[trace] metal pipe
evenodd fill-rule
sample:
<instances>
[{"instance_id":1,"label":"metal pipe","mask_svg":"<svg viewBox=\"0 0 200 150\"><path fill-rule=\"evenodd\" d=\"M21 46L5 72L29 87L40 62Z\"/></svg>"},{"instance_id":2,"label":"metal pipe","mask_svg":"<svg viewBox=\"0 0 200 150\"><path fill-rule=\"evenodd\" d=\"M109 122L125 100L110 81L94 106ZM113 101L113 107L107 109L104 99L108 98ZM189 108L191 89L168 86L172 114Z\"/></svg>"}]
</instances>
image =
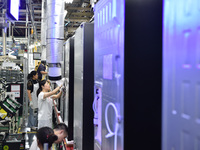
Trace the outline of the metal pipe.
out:
<instances>
[{"instance_id":1,"label":"metal pipe","mask_svg":"<svg viewBox=\"0 0 200 150\"><path fill-rule=\"evenodd\" d=\"M42 0L42 11L41 18L42 16L41 25L41 43L42 51L41 60L46 60L46 35L47 25L47 21L46 17L47 9L46 0Z\"/></svg>"},{"instance_id":2,"label":"metal pipe","mask_svg":"<svg viewBox=\"0 0 200 150\"><path fill-rule=\"evenodd\" d=\"M21 9L20 8L19 13L26 13L26 10ZM40 14L41 12L41 10L34 10L34 13L36 13ZM35 7L33 3L32 6L34 6Z\"/></svg>"},{"instance_id":3,"label":"metal pipe","mask_svg":"<svg viewBox=\"0 0 200 150\"><path fill-rule=\"evenodd\" d=\"M11 22L16 23L14 22L21 23L26 23L26 21L14 21L14 20ZM40 22L36 22L36 21L33 23L42 23ZM28 23L31 23L31 21L28 21Z\"/></svg>"},{"instance_id":4,"label":"metal pipe","mask_svg":"<svg viewBox=\"0 0 200 150\"><path fill-rule=\"evenodd\" d=\"M6 38L7 34L6 36L7 31L7 27L4 27L2 30L2 36L3 50L3 55L6 55L6 47L7 41L6 43ZM1 12L3 12L3 15L5 15L6 11L5 9ZM7 23L6 19L5 22Z\"/></svg>"},{"instance_id":5,"label":"metal pipe","mask_svg":"<svg viewBox=\"0 0 200 150\"><path fill-rule=\"evenodd\" d=\"M34 35L35 41L37 41L37 29L35 25L34 18L34 9L31 3L32 0L30 0L28 5L27 3L26 5L29 11L31 17L31 21L33 26L34 33L35 37Z\"/></svg>"},{"instance_id":6,"label":"metal pipe","mask_svg":"<svg viewBox=\"0 0 200 150\"><path fill-rule=\"evenodd\" d=\"M28 29L28 27L24 26L15 26L15 30L17 28L22 28L25 29L23 28ZM18 33L19 35L19 32Z\"/></svg>"},{"instance_id":7,"label":"metal pipe","mask_svg":"<svg viewBox=\"0 0 200 150\"><path fill-rule=\"evenodd\" d=\"M47 61L49 68L49 79L52 80L60 80L61 78L61 66L60 62L62 61L62 55L63 57L62 51L63 53L64 32L63 33L64 29L64 0L48 0L47 3L47 14L46 12L47 20L47 51L46 53L47 57Z\"/></svg>"},{"instance_id":8,"label":"metal pipe","mask_svg":"<svg viewBox=\"0 0 200 150\"><path fill-rule=\"evenodd\" d=\"M26 132L26 125L28 121L28 95L26 91L27 91L27 78L26 78L28 74L28 68L27 70L28 66L28 59L24 57L23 60L23 64L24 70L23 68L24 78L23 90L24 88L23 93L23 115L22 119L23 117L23 122L21 128L21 132Z\"/></svg>"},{"instance_id":9,"label":"metal pipe","mask_svg":"<svg viewBox=\"0 0 200 150\"><path fill-rule=\"evenodd\" d=\"M11 22L9 22L9 38L11 35Z\"/></svg>"},{"instance_id":10,"label":"metal pipe","mask_svg":"<svg viewBox=\"0 0 200 150\"><path fill-rule=\"evenodd\" d=\"M27 29L28 23L28 8L26 6L26 27L25 32L26 30L25 35L26 39L27 37L27 33L28 35L27 31L28 33L28 27Z\"/></svg>"},{"instance_id":11,"label":"metal pipe","mask_svg":"<svg viewBox=\"0 0 200 150\"><path fill-rule=\"evenodd\" d=\"M23 94L23 122L21 127L21 131L25 131L23 132L27 131L25 130L26 124L28 121L28 96L26 91L27 89L27 82L26 77L28 74L29 70L28 69L28 65L29 67L28 62L29 62L28 59L24 58L23 60L24 72L23 70L24 76L24 84L23 89L24 87ZM28 0L26 0L26 3L28 3Z\"/></svg>"},{"instance_id":12,"label":"metal pipe","mask_svg":"<svg viewBox=\"0 0 200 150\"><path fill-rule=\"evenodd\" d=\"M13 37L13 31L14 27L12 25L12 39Z\"/></svg>"},{"instance_id":13,"label":"metal pipe","mask_svg":"<svg viewBox=\"0 0 200 150\"><path fill-rule=\"evenodd\" d=\"M7 28L5 27L6 28L2 29L2 33L3 41L3 54L5 57L6 53L6 42L7 44L6 39Z\"/></svg>"},{"instance_id":14,"label":"metal pipe","mask_svg":"<svg viewBox=\"0 0 200 150\"><path fill-rule=\"evenodd\" d=\"M27 56L29 59L29 53L30 53L29 49L30 43L30 25L28 23L28 43L27 47L28 45L27 50ZM29 63L29 61L27 62ZM29 64L27 65L29 66ZM29 71L29 68L28 69Z\"/></svg>"}]
</instances>

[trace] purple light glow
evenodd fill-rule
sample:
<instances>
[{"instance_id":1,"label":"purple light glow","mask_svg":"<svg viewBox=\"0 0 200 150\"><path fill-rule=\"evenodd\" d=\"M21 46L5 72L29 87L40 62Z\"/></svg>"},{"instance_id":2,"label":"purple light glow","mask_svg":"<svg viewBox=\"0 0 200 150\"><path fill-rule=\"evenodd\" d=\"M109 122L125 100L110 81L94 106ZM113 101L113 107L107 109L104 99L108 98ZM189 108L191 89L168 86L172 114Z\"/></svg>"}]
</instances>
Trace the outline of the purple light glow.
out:
<instances>
[{"instance_id":1,"label":"purple light glow","mask_svg":"<svg viewBox=\"0 0 200 150\"><path fill-rule=\"evenodd\" d=\"M200 69L200 64L197 64L197 68Z\"/></svg>"},{"instance_id":2,"label":"purple light glow","mask_svg":"<svg viewBox=\"0 0 200 150\"><path fill-rule=\"evenodd\" d=\"M110 55L104 55L103 60L103 77L104 79L108 79L112 80L112 54L108 54Z\"/></svg>"},{"instance_id":3,"label":"purple light glow","mask_svg":"<svg viewBox=\"0 0 200 150\"><path fill-rule=\"evenodd\" d=\"M191 65L189 64L183 64L183 68L188 69L192 68L191 67Z\"/></svg>"}]
</instances>

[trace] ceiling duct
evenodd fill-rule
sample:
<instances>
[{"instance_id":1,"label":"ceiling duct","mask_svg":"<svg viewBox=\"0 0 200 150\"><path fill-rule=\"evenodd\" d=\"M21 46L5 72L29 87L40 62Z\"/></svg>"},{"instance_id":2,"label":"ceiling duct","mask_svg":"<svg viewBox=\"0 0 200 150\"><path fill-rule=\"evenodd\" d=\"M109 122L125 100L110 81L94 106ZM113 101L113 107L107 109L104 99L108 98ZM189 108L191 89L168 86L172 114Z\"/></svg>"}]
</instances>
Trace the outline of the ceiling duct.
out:
<instances>
[{"instance_id":1,"label":"ceiling duct","mask_svg":"<svg viewBox=\"0 0 200 150\"><path fill-rule=\"evenodd\" d=\"M62 55L63 50L64 32L64 8L64 0L48 0L47 3L47 11L46 15L47 19L47 38L46 45L47 43L46 49L47 47L46 54L49 71L48 75L50 80L59 80L62 78L61 75L61 64L63 53Z\"/></svg>"}]
</instances>

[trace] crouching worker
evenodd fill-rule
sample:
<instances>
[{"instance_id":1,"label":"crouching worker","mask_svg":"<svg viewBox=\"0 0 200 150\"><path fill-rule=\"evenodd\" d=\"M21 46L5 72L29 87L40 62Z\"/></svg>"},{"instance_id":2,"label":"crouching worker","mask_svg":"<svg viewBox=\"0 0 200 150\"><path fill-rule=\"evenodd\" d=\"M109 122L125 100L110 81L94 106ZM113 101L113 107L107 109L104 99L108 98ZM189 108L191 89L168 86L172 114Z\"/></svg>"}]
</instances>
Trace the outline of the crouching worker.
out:
<instances>
[{"instance_id":1,"label":"crouching worker","mask_svg":"<svg viewBox=\"0 0 200 150\"><path fill-rule=\"evenodd\" d=\"M52 147L55 147L52 149L56 149L55 146L56 148L56 144L61 143L63 140L64 139L68 136L68 127L63 123L59 123L61 124L56 125L54 129L53 128L53 132L57 137L58 138L54 141L55 145L54 143ZM39 140L39 139L37 135L38 133L36 135L37 139L34 140L29 150L41 150L37 141ZM40 130L39 128L38 132Z\"/></svg>"},{"instance_id":2,"label":"crouching worker","mask_svg":"<svg viewBox=\"0 0 200 150\"><path fill-rule=\"evenodd\" d=\"M37 144L40 150L44 150L44 144L47 144L48 146L48 150L51 150L52 144L59 138L54 134L53 129L52 129L48 127L43 127L38 130L36 135L37 139Z\"/></svg>"}]
</instances>

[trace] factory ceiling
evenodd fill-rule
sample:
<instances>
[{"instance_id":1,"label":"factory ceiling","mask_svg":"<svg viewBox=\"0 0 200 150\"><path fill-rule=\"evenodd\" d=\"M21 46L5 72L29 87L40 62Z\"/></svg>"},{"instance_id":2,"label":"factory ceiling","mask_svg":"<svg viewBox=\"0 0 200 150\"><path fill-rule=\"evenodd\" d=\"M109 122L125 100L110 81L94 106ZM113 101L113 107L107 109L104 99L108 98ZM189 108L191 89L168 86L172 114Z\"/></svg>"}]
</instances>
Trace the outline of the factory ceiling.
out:
<instances>
[{"instance_id":1,"label":"factory ceiling","mask_svg":"<svg viewBox=\"0 0 200 150\"><path fill-rule=\"evenodd\" d=\"M30 33L32 27L34 30L34 38L38 41L40 41L41 33L41 24L42 0L28 0L30 3L26 4L26 0L20 0L20 4L19 19L18 21L13 21L10 25L10 31L8 28L7 33L7 35L16 38L22 37L23 38L27 38L29 32ZM90 0L73 0L73 2L71 3L65 3L65 10L67 11L67 15L66 15L64 24L65 26L65 39L66 39L74 35L75 31L79 25L83 22L88 22L92 21L94 17L93 10L90 4ZM0 0L0 12L2 15L3 9L6 9L5 0ZM0 30L0 37L2 37L2 30ZM28 15L26 16L27 13L26 8L28 8ZM26 23L26 20L28 20L28 25ZM29 26L30 27L28 32L28 27Z\"/></svg>"}]
</instances>

